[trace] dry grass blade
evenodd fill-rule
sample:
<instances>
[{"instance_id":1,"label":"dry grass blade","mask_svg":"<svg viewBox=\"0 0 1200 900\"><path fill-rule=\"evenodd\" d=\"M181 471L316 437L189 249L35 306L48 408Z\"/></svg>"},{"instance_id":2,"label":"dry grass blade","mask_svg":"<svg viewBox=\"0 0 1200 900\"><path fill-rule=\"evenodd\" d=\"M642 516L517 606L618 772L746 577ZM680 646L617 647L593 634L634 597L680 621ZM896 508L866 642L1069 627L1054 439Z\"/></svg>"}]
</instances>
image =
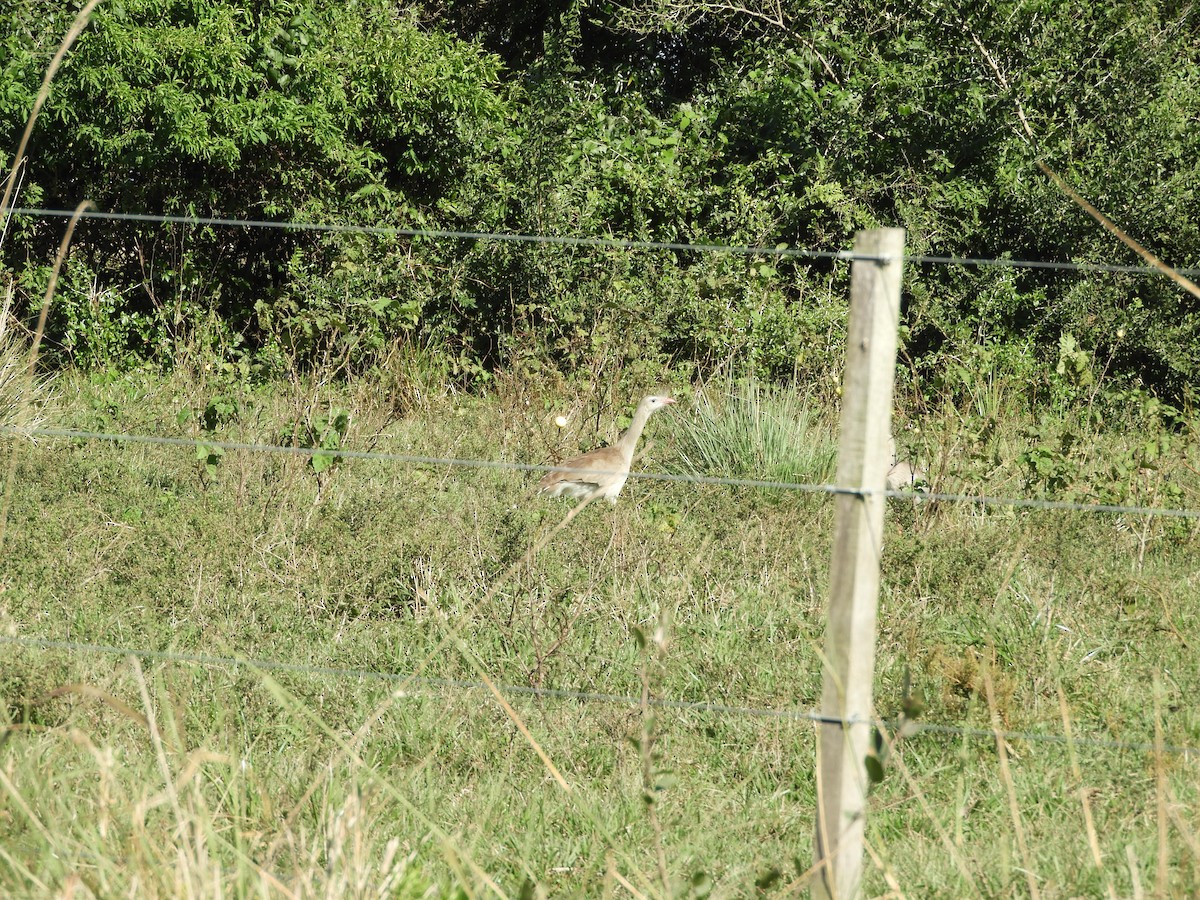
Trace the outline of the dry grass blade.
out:
<instances>
[{"instance_id":1,"label":"dry grass blade","mask_svg":"<svg viewBox=\"0 0 1200 900\"><path fill-rule=\"evenodd\" d=\"M79 203L68 223L55 258L39 315L30 352L29 367L30 378L34 376L41 342L43 337L50 304L56 290L58 279L73 237L74 231L82 214L94 205L90 201L84 200Z\"/></svg>"},{"instance_id":2,"label":"dry grass blade","mask_svg":"<svg viewBox=\"0 0 1200 900\"><path fill-rule=\"evenodd\" d=\"M3 196L0 200L0 219L7 214L18 177L18 173L25 160L25 152L40 112L48 97L53 80L63 60L75 41L86 27L92 13L102 0L91 0L79 11L74 22L62 40L58 49L47 68L42 85L37 95L16 153Z\"/></svg>"},{"instance_id":3,"label":"dry grass blade","mask_svg":"<svg viewBox=\"0 0 1200 900\"><path fill-rule=\"evenodd\" d=\"M92 204L88 201L83 201L77 207L68 224L58 250L47 287L29 355L25 397L27 402L33 396L38 355L48 313L49 305L57 285L57 281L81 213ZM8 513L10 507L17 459L16 444L10 454L5 481L3 497L0 501L0 549L2 551L6 532Z\"/></svg>"},{"instance_id":4,"label":"dry grass blade","mask_svg":"<svg viewBox=\"0 0 1200 900\"><path fill-rule=\"evenodd\" d=\"M41 880L20 860L9 854L0 844L0 857L11 869L25 879L27 883L36 887L42 896L50 896L50 887ZM0 779L4 774L0 772Z\"/></svg>"},{"instance_id":5,"label":"dry grass blade","mask_svg":"<svg viewBox=\"0 0 1200 900\"><path fill-rule=\"evenodd\" d=\"M1133 900L1143 900L1145 893L1141 881L1140 870L1136 853L1132 844L1128 844L1125 849L1126 851L1126 861L1130 875L1132 890L1132 896Z\"/></svg>"},{"instance_id":6,"label":"dry grass blade","mask_svg":"<svg viewBox=\"0 0 1200 900\"><path fill-rule=\"evenodd\" d=\"M482 665L438 608L438 613L447 632L446 640L452 641L464 659L496 699L505 713L518 729L554 779L565 792L575 797L577 807L583 812L602 835L610 849L617 850L616 838L605 830L596 814L573 792L571 787L519 715L507 701L484 670ZM670 891L665 858L662 854L661 832L656 835L660 864L660 872L663 882L663 896L670 896ZM623 853L626 863L649 889L650 880L635 867L633 860ZM595 497L591 497L581 502L572 512L577 513ZM437 609L434 599L426 595L426 603L432 608ZM657 821L652 812L652 823ZM551 534L561 529L561 524Z\"/></svg>"},{"instance_id":7,"label":"dry grass blade","mask_svg":"<svg viewBox=\"0 0 1200 900\"><path fill-rule=\"evenodd\" d=\"M570 793L572 788L532 734L523 720L503 696L483 669L479 661L462 640L452 633L453 641L468 664L492 694L504 712L521 733L555 780L564 791Z\"/></svg>"},{"instance_id":8,"label":"dry grass blade","mask_svg":"<svg viewBox=\"0 0 1200 900\"><path fill-rule=\"evenodd\" d=\"M409 799L406 795L359 755L356 748L361 739L362 729L350 738L346 738L306 705L300 702L266 672L258 672L259 677L269 693L281 707L300 715L338 745L341 753L334 760L348 760L422 823L440 841L452 867L454 859L461 859L480 882L501 899L508 896L495 880L424 811ZM267 852L268 860L272 860L291 830L292 819L288 819ZM318 788L319 780L315 779L303 795L310 800ZM459 885L467 891L468 881L464 872ZM324 771L332 771L335 765L332 761L324 767ZM385 704L377 708L378 716L389 707ZM402 689L392 693L393 700L403 694Z\"/></svg>"},{"instance_id":9,"label":"dry grass blade","mask_svg":"<svg viewBox=\"0 0 1200 900\"><path fill-rule=\"evenodd\" d=\"M623 887L637 900L646 900L647 896L639 891L623 876L614 868L609 869L614 880Z\"/></svg>"},{"instance_id":10,"label":"dry grass blade","mask_svg":"<svg viewBox=\"0 0 1200 900\"><path fill-rule=\"evenodd\" d=\"M891 866L885 858L876 850L871 841L864 840L864 847L872 862L883 875L890 890L888 894L884 895L885 898L898 898L902 900L906 897Z\"/></svg>"},{"instance_id":11,"label":"dry grass blade","mask_svg":"<svg viewBox=\"0 0 1200 900\"><path fill-rule=\"evenodd\" d=\"M331 766L360 744L373 727L393 705L397 697L402 696L412 680L420 676L428 664L442 652L452 641L453 635L448 633L397 688L386 700L372 711L350 740L334 759L329 762ZM464 616L492 599L509 577L530 560L557 534L595 498L591 497L584 499L566 515L562 521L495 580L487 592L465 612ZM315 787L315 782L293 806L285 820L285 828L268 849L267 855L268 865L282 846L282 838L310 801Z\"/></svg>"},{"instance_id":12,"label":"dry grass blade","mask_svg":"<svg viewBox=\"0 0 1200 900\"><path fill-rule=\"evenodd\" d=\"M131 655L128 659L135 675L144 706L148 730L169 801L176 818L178 834L187 834L188 825L180 802L175 780L170 769L147 684L138 658ZM181 852L176 855L176 862L190 870L179 874L186 876L191 874L188 854Z\"/></svg>"},{"instance_id":13,"label":"dry grass blade","mask_svg":"<svg viewBox=\"0 0 1200 900\"><path fill-rule=\"evenodd\" d=\"M923 812L936 831L941 842L950 858L954 863L965 883L969 886L971 894L978 896L980 893L969 867L949 833L935 814L932 805L906 763L898 745L898 741L881 721L878 726L889 747L888 764L900 772L920 805Z\"/></svg>"},{"instance_id":14,"label":"dry grass blade","mask_svg":"<svg viewBox=\"0 0 1200 900\"><path fill-rule=\"evenodd\" d=\"M1154 760L1156 787L1157 842L1156 895L1164 897L1169 896L1169 855L1167 783L1165 757L1163 745L1162 710L1161 706L1162 688L1160 680L1156 676L1153 690L1155 735Z\"/></svg>"},{"instance_id":15,"label":"dry grass blade","mask_svg":"<svg viewBox=\"0 0 1200 900\"><path fill-rule=\"evenodd\" d=\"M1003 733L990 670L985 668L983 678L998 753L1001 776L1007 790L1010 813L1026 879L1030 895L1033 900L1039 900L1040 894L1020 814L1014 781L1010 770L1007 747Z\"/></svg>"},{"instance_id":16,"label":"dry grass blade","mask_svg":"<svg viewBox=\"0 0 1200 900\"><path fill-rule=\"evenodd\" d=\"M17 808L21 811L32 826L50 846L57 846L58 842L51 831L42 821L17 790L15 786L6 774L0 767L0 785L8 792Z\"/></svg>"},{"instance_id":17,"label":"dry grass blade","mask_svg":"<svg viewBox=\"0 0 1200 900\"><path fill-rule=\"evenodd\" d=\"M0 421L9 433L33 439L45 424L45 410L50 398L47 380L38 381L32 377L30 366L30 353L23 339L13 334L9 324L15 321L12 315L15 288L10 280L5 293L4 303L0 307Z\"/></svg>"},{"instance_id":18,"label":"dry grass blade","mask_svg":"<svg viewBox=\"0 0 1200 900\"><path fill-rule=\"evenodd\" d=\"M657 736L653 726L653 714L650 704L649 648L652 642L661 652L665 652L665 640L645 641L646 651L639 675L641 683L640 710L641 732L638 747L642 765L642 784L647 813L653 837L653 843L659 869L659 876L665 896L671 893L670 880L661 821L658 815L654 766L654 746Z\"/></svg>"},{"instance_id":19,"label":"dry grass blade","mask_svg":"<svg viewBox=\"0 0 1200 900\"><path fill-rule=\"evenodd\" d=\"M1171 818L1175 824L1177 830L1187 847L1192 859L1193 878L1195 878L1196 863L1200 863L1200 843L1190 824L1184 820L1179 810L1187 808L1180 801L1168 783L1166 787L1167 796L1170 802L1167 808Z\"/></svg>"},{"instance_id":20,"label":"dry grass blade","mask_svg":"<svg viewBox=\"0 0 1200 900\"><path fill-rule=\"evenodd\" d=\"M1068 196L1106 229L1145 260L1149 264L1174 281L1194 296L1200 299L1200 287L1144 248L1095 207L1071 188L1061 177L1040 160L1036 163L1041 171L1053 180Z\"/></svg>"},{"instance_id":21,"label":"dry grass blade","mask_svg":"<svg viewBox=\"0 0 1200 900\"><path fill-rule=\"evenodd\" d=\"M816 862L785 887L782 893L787 896L792 896L808 889L813 881L823 870L830 861L831 857L826 857Z\"/></svg>"},{"instance_id":22,"label":"dry grass blade","mask_svg":"<svg viewBox=\"0 0 1200 900\"><path fill-rule=\"evenodd\" d=\"M117 698L89 684L70 684L57 688L42 695L28 704L29 708L34 709L49 700L62 696L76 694L98 700L142 727L148 727L148 719ZM0 734L0 749L15 732L17 726L11 726Z\"/></svg>"},{"instance_id":23,"label":"dry grass blade","mask_svg":"<svg viewBox=\"0 0 1200 900\"><path fill-rule=\"evenodd\" d=\"M1073 736L1071 715L1063 689L1059 685L1058 692L1060 708L1072 771L1078 787L1085 825L1086 834L1093 864L1105 880L1107 893L1112 900L1116 900L1117 894L1105 870L1087 787L1084 783Z\"/></svg>"}]
</instances>

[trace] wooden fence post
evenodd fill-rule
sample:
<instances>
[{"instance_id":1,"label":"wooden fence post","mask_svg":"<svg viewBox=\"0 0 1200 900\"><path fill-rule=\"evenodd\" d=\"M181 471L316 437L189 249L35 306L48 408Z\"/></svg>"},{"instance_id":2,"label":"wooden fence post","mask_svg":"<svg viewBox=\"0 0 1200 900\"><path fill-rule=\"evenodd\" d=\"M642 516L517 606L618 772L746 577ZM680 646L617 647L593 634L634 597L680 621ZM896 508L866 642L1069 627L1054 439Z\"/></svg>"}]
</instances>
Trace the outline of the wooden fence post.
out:
<instances>
[{"instance_id":1,"label":"wooden fence post","mask_svg":"<svg viewBox=\"0 0 1200 900\"><path fill-rule=\"evenodd\" d=\"M878 587L887 468L905 232L901 229L878 229L857 233L854 254L878 259L855 259L852 268L848 347L843 388L837 485L875 493L837 496L825 643L822 704L817 744L817 809L815 862L821 866L813 888L813 897L849 900L858 896L861 884L867 784L865 760L870 744Z\"/></svg>"}]
</instances>

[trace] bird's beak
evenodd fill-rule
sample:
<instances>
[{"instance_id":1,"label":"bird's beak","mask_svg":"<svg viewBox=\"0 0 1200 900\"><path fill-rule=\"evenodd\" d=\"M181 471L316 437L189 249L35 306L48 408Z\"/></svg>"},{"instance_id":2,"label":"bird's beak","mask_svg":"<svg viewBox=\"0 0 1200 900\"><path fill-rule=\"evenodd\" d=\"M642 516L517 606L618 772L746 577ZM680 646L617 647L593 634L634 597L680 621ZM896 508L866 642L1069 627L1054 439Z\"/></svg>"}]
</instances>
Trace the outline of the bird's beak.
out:
<instances>
[{"instance_id":1,"label":"bird's beak","mask_svg":"<svg viewBox=\"0 0 1200 900\"><path fill-rule=\"evenodd\" d=\"M678 402L676 400L670 397L663 397L663 401L665 405L674 405Z\"/></svg>"}]
</instances>

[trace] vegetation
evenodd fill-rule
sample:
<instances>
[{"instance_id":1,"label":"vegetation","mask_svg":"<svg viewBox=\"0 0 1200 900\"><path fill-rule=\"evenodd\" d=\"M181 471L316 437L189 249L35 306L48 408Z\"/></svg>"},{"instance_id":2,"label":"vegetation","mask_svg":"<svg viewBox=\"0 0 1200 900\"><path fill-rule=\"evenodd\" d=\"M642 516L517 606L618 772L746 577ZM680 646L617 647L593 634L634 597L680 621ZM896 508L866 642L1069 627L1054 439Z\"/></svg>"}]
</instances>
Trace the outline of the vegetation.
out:
<instances>
[{"instance_id":1,"label":"vegetation","mask_svg":"<svg viewBox=\"0 0 1200 900\"><path fill-rule=\"evenodd\" d=\"M212 467L185 448L68 440L19 444L3 571L4 696L13 729L0 750L0 890L11 896L84 884L95 894L126 893L336 893L348 883L382 896L387 878L409 890L521 893L526 882L552 894L599 893L620 874L645 894L777 892L798 881L810 862L815 797L811 722L725 711L640 708L643 678L652 698L771 710L815 707L832 505L825 496L634 480L615 509L591 507L505 580L503 576L571 506L530 496L535 478L521 473L355 459L318 471L302 457L229 451ZM877 706L888 717L921 699L921 724L990 729L993 709L1006 729L1064 735L1063 693L1076 746L1010 738L1011 781L1031 858L1022 859L993 740L929 732L902 739L871 797L869 895L894 882L911 895L1021 895L1029 869L1046 897L1135 895L1135 884L1183 895L1200 888L1194 846L1199 783L1184 756L1144 748L1200 743L1200 722L1189 699L1199 676L1191 646L1200 604L1193 564L1200 540L1195 521L895 502L886 527ZM598 409L559 401L523 380L504 380L484 399L452 392L429 398L419 416L402 416L368 383L275 385L229 396L233 412L206 432L202 413L225 387L203 368L188 375L63 376L57 425L266 443L342 408L349 413L345 444L379 451L523 461L588 444ZM1018 456L1036 422L1009 419L994 428L948 410L905 438L941 489L1011 495L1041 474ZM1165 485L1180 486L1179 504L1196 508L1196 440L1173 443L1152 468L1115 474L1106 463L1140 454L1145 435L1114 422L1067 453L1071 495L1162 502ZM652 422L646 470L680 467L690 432L722 417L703 405ZM568 786L565 790L486 689L480 674L514 688L560 688L633 698L629 704L502 692ZM828 408L795 405L796 425L827 450L834 432ZM773 400L746 389L729 401L734 417ZM114 651L6 643L12 638L76 642ZM1092 865L1081 792L1094 822L1101 866Z\"/></svg>"},{"instance_id":2,"label":"vegetation","mask_svg":"<svg viewBox=\"0 0 1200 900\"><path fill-rule=\"evenodd\" d=\"M1125 252L1036 168L1041 159L1167 261L1196 263L1197 13L1191 4L994 2L966 14L952 3L618 4L265 0L261 3L104 0L65 58L14 183L20 205L184 214L341 226L336 231L83 221L61 271L55 270L62 220L23 213L0 230L0 408L5 472L0 516L0 894L373 896L734 895L789 893L808 884L814 823L813 733L832 512L828 497L788 489L632 480L617 506L581 510L536 497L522 463L555 461L608 439L638 394L664 384L685 402L650 425L641 469L795 483L832 477L848 275L842 262L756 253L399 236L387 228L591 237L758 248L847 248L857 228L903 224L916 254L1126 262ZM885 529L876 695L881 715L919 717L873 759L867 892L926 896L1200 894L1199 782L1180 748L1200 745L1195 707L1198 519L913 500L892 502ZM935 492L1200 509L1194 386L1200 373L1196 301L1165 278L909 264L895 432L903 454L923 465ZM0 16L0 148L13 148L76 5L14 0ZM44 426L179 439L181 446L38 434ZM428 461L451 457L518 466L454 467ZM35 323L50 292L45 342Z\"/></svg>"},{"instance_id":3,"label":"vegetation","mask_svg":"<svg viewBox=\"0 0 1200 900\"><path fill-rule=\"evenodd\" d=\"M992 2L970 14L942 0L912 5L805 2L727 8L703 4L472 3L468 0L403 8L384 0L192 4L184 0L102 2L57 77L23 175L24 205L72 208L81 198L120 212L181 213L283 221L823 249L846 249L856 228L903 224L913 253L1081 262L1137 262L1035 167L1043 159L1149 248L1180 267L1200 262L1200 225L1194 217L1200 93L1193 4ZM79 233L51 330L59 355L90 367L171 361L199 328L213 351L266 375L326 360L367 371L399 340L436 349L463 385L516 365L578 373L611 347L623 359L705 367L734 359L765 377L823 378L838 357L845 268L812 261L680 251L639 252L293 231L90 223ZM1061 334L1111 362L1109 376L1186 403L1199 374L1196 300L1163 278L910 265L906 281L909 371L918 392L977 348L1019 384L1053 359ZM5 17L0 147L14 147L51 51L73 15L69 5L17 0ZM18 218L4 246L4 261L26 295L38 301L60 221Z\"/></svg>"}]
</instances>

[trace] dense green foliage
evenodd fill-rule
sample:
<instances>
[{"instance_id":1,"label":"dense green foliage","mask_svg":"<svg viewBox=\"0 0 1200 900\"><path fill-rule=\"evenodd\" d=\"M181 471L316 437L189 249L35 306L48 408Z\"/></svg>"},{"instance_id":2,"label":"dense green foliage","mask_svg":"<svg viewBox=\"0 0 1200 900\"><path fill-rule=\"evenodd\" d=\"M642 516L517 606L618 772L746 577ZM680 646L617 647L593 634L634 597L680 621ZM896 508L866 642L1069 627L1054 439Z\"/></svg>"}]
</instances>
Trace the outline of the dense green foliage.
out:
<instances>
[{"instance_id":1,"label":"dense green foliage","mask_svg":"<svg viewBox=\"0 0 1200 900\"><path fill-rule=\"evenodd\" d=\"M1041 157L1147 247L1180 267L1200 262L1200 216L1196 211L1200 151L1200 14L1191 4L1106 0L1081 6L1029 0L974 5L792 2L716 10L699 3L431 3L402 10L386 0L273 0L253 5L185 0L103 2L59 75L31 151L22 203L61 207L89 197L102 208L334 223L842 250L859 227L903 224L914 253L1132 263L1138 260L1067 199L1034 165ZM598 365L745 362L765 375L823 376L838 357L847 279L843 265L700 252L635 251L267 230L207 229L91 223L82 229L52 325L56 345L87 364L174 356L182 339L269 369L324 359L369 367L400 340L430 347L466 378L505 365L591 371ZM959 392L955 367L1041 384L1065 333L1117 374L1179 399L1200 374L1198 301L1160 277L910 265L907 277L908 353L919 390ZM66 6L20 0L4 14L0 146L14 148L49 55L74 15ZM24 219L6 235L3 260L35 297L62 222Z\"/></svg>"}]
</instances>

